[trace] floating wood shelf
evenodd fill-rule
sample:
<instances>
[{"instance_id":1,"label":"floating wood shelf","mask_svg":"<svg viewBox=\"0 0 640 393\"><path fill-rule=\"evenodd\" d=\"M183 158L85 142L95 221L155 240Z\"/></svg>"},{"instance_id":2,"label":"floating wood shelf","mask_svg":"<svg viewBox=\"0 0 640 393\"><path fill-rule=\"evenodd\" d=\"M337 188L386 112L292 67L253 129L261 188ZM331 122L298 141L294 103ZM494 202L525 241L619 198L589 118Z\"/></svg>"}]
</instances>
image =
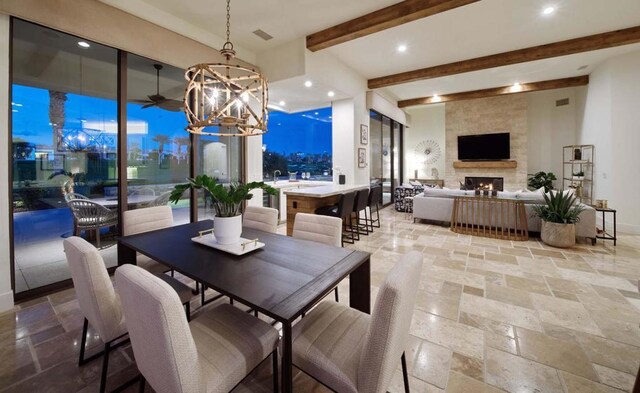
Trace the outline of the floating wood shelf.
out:
<instances>
[{"instance_id":1,"label":"floating wood shelf","mask_svg":"<svg viewBox=\"0 0 640 393\"><path fill-rule=\"evenodd\" d=\"M454 168L478 168L482 169L491 168L502 168L500 169L509 168L517 168L517 161L510 160L508 161L454 161L453 164Z\"/></svg>"}]
</instances>

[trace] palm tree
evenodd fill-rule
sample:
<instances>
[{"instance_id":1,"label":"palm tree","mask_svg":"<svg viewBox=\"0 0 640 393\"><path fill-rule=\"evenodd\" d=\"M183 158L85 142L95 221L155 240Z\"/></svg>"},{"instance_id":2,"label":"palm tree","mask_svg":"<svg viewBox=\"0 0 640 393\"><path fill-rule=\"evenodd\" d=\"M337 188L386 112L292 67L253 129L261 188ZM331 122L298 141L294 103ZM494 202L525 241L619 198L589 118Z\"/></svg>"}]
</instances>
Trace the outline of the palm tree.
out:
<instances>
[{"instance_id":1,"label":"palm tree","mask_svg":"<svg viewBox=\"0 0 640 393\"><path fill-rule=\"evenodd\" d=\"M162 154L164 149L164 145L169 141L169 136L162 134L158 134L152 139L153 141L158 143L158 155L159 159Z\"/></svg>"},{"instance_id":2,"label":"palm tree","mask_svg":"<svg viewBox=\"0 0 640 393\"><path fill-rule=\"evenodd\" d=\"M188 147L190 143L190 138L187 136L183 137L178 137L174 138L174 141L177 145L177 154L179 160L182 156L181 152L181 148L182 146L186 146Z\"/></svg>"}]
</instances>

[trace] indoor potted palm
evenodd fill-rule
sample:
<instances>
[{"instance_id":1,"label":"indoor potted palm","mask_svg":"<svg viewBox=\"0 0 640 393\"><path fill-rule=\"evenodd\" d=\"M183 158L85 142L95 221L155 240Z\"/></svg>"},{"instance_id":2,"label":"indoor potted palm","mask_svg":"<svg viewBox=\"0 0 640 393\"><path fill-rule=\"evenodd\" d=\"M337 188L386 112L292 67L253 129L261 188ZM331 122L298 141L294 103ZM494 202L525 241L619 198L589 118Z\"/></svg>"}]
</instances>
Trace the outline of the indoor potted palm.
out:
<instances>
[{"instance_id":1,"label":"indoor potted palm","mask_svg":"<svg viewBox=\"0 0 640 393\"><path fill-rule=\"evenodd\" d=\"M532 206L535 213L542 220L541 233L542 241L546 244L556 247L564 248L573 246L575 243L575 225L580 219L579 215L585 208L575 203L577 198L572 193L566 192L552 192L543 194L545 204Z\"/></svg>"},{"instance_id":2,"label":"indoor potted palm","mask_svg":"<svg viewBox=\"0 0 640 393\"><path fill-rule=\"evenodd\" d=\"M254 196L249 192L255 189L261 189L271 195L277 195L277 190L267 185L263 182L252 182L245 184L237 183L233 183L226 185L218 183L217 179L211 177L207 175L200 175L195 178L188 178L188 183L176 185L173 190L170 197L171 202L176 203L179 201L183 193L188 189L203 189L208 192L212 199L215 212L214 223L214 235L218 244L239 244L242 231L242 217L240 209L243 202L252 198Z\"/></svg>"}]
</instances>

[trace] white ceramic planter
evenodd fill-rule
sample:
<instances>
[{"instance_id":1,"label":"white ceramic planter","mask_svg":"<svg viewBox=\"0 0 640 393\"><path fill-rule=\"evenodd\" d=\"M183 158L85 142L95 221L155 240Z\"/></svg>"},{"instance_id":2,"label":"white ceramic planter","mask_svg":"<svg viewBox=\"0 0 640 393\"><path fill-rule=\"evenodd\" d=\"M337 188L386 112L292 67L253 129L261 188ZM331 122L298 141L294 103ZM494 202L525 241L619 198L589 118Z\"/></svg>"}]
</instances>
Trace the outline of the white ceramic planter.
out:
<instances>
[{"instance_id":1,"label":"white ceramic planter","mask_svg":"<svg viewBox=\"0 0 640 393\"><path fill-rule=\"evenodd\" d=\"M542 220L541 237L543 242L554 247L565 248L575 245L575 224L562 224L549 222Z\"/></svg>"},{"instance_id":2,"label":"white ceramic planter","mask_svg":"<svg viewBox=\"0 0 640 393\"><path fill-rule=\"evenodd\" d=\"M239 244L242 231L242 214L234 217L214 217L214 236L219 244Z\"/></svg>"}]
</instances>

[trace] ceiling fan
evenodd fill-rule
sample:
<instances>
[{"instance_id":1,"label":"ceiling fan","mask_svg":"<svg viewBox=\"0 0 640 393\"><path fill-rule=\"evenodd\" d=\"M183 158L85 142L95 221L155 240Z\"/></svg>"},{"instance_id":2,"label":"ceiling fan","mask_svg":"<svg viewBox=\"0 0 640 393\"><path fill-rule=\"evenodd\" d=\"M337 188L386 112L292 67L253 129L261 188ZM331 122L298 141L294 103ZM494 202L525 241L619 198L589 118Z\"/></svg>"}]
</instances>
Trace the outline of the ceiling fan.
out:
<instances>
[{"instance_id":1,"label":"ceiling fan","mask_svg":"<svg viewBox=\"0 0 640 393\"><path fill-rule=\"evenodd\" d=\"M142 109L156 106L163 109L171 111L178 112L183 111L184 106L183 101L173 100L175 99L169 99L165 97L159 93L159 78L160 72L164 67L160 64L154 64L153 66L156 70L156 94L148 95L148 100L142 100L136 99L131 101L138 103L143 104Z\"/></svg>"}]
</instances>

